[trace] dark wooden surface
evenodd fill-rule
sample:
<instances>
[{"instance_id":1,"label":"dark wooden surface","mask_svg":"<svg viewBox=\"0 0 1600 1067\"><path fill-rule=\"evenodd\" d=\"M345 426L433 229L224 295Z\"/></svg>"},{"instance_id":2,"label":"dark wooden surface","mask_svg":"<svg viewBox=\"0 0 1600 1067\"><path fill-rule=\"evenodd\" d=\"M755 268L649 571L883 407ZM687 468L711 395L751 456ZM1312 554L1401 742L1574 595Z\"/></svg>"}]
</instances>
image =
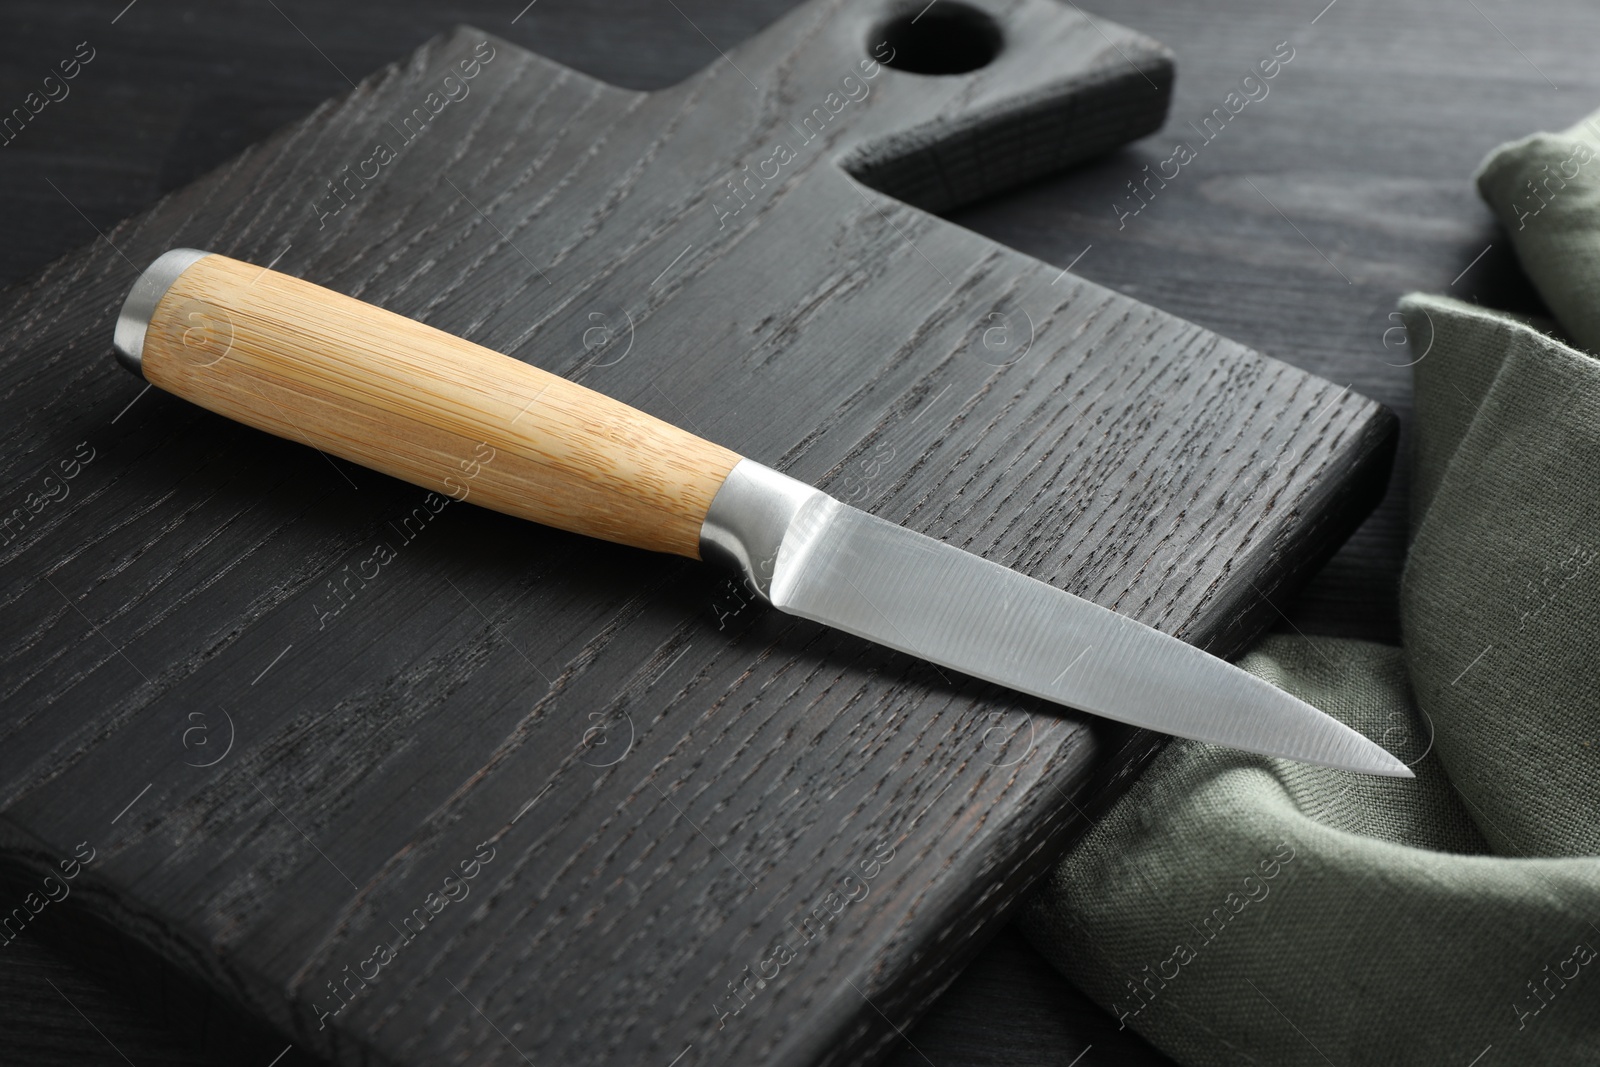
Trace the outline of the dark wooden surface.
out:
<instances>
[{"instance_id":1,"label":"dark wooden surface","mask_svg":"<svg viewBox=\"0 0 1600 1067\"><path fill-rule=\"evenodd\" d=\"M1102 802L1153 753L1157 739L1030 701L780 614L726 604L738 590L697 567L468 509L218 419L82 357L102 348L135 268L173 245L199 246L304 275L601 389L873 509L1229 655L1269 621L1264 594L1297 584L1378 500L1393 449L1393 418L1369 400L855 184L842 167L896 200L944 210L1107 151L1160 125L1171 60L1153 41L1043 0L992 5L1003 48L953 77L903 72L960 59L990 17L953 4L887 24L878 4L808 3L678 86L648 94L611 87L472 27L446 34L13 291L0 342L10 494L27 494L40 463L70 452L94 469L64 499L18 513L4 556L11 714L0 739L4 848L18 894L79 840L100 840L77 903L314 1053L339 1062L856 1063L888 1053ZM623 335L599 350L585 342L606 327Z\"/></svg>"},{"instance_id":2,"label":"dark wooden surface","mask_svg":"<svg viewBox=\"0 0 1600 1067\"><path fill-rule=\"evenodd\" d=\"M1174 45L1182 74L1170 129L1199 118L1231 88L1238 68L1264 56L1278 40L1292 39L1298 55L1267 100L1250 106L1161 199L1118 231L1109 205L1124 180L1168 154L1159 137L1060 180L1045 183L956 216L964 224L1062 266L1094 243L1075 269L1394 404L1403 413L1405 355L1382 347L1386 315L1397 292L1420 286L1512 303L1527 301L1487 215L1472 197L1465 174L1491 144L1529 129L1568 123L1596 98L1582 42L1593 37L1593 16L1574 4L1486 9L1515 46L1469 7L1412 4L1398 10L1344 0L1308 28L1315 11L1223 3L1199 11L1109 4L1103 12ZM308 108L344 84L289 27L256 14L243 22L144 3L105 33L128 46L103 53L76 83L75 97L45 114L26 140L0 151L0 181L5 182L8 272L15 279L91 235L89 224L40 179L48 176L103 228ZM1024 949L1004 938L945 996L902 1049L903 1062L1070 1062L1091 1041L1085 1064L1115 1058L1110 1038L1084 1036L1094 1016L1048 1005ZM675 11L614 9L603 14L541 2L518 25L537 29L539 50L607 79L639 87L661 86L694 71L708 59L710 45ZM96 996L89 1008L106 1012L96 1020L137 1062L182 1062L176 1045L152 1030L138 1009L94 993L69 956L52 956L32 946L29 966L9 971L7 1040L30 1050L23 1062L122 1062L62 998L34 979L51 974L63 992ZM1301 629L1385 637L1393 633L1390 598L1400 552L1402 487L1293 610ZM285 7L339 66L368 71L445 25L463 18L496 28L506 13L456 9L414 15ZM83 27L110 20L89 5L38 5L0 45L6 49L3 85L14 97L31 88L32 71L70 53ZM747 37L778 13L758 7L679 6L723 45ZM140 29L127 21L148 5L159 17ZM1267 202L1268 196L1326 256L1325 260ZM1486 246L1494 245L1452 288L1450 283ZM534 41L533 30L504 29L515 40Z\"/></svg>"}]
</instances>

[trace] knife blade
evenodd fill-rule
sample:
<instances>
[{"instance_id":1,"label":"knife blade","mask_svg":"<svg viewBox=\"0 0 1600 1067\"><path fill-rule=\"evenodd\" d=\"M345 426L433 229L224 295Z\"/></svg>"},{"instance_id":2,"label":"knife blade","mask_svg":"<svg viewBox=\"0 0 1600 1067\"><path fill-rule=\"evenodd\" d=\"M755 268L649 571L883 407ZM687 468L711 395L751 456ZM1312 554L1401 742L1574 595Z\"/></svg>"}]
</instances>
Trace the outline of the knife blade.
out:
<instances>
[{"instance_id":1,"label":"knife blade","mask_svg":"<svg viewBox=\"0 0 1600 1067\"><path fill-rule=\"evenodd\" d=\"M194 249L170 249L134 282L117 321L113 344L123 364L150 383L218 413L450 496L574 532L732 566L772 606L969 675L1078 710L1167 733L1267 755L1371 774L1410 778L1410 768L1362 734L1269 683L1172 636L983 558L852 508L818 489L582 386L431 327L277 271Z\"/></svg>"}]
</instances>

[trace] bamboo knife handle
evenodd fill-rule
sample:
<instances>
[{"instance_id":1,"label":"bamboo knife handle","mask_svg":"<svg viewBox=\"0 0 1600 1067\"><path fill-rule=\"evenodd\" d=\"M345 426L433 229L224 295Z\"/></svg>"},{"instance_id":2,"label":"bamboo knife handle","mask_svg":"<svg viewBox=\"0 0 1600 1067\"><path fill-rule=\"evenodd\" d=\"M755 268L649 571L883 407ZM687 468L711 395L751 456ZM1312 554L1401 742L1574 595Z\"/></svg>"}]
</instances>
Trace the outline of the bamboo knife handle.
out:
<instances>
[{"instance_id":1,"label":"bamboo knife handle","mask_svg":"<svg viewBox=\"0 0 1600 1067\"><path fill-rule=\"evenodd\" d=\"M421 323L293 277L216 254L178 248L160 257L137 281L118 321L116 343L122 360L152 383L218 414L458 499L572 532L699 559L702 524L714 497L740 458L737 454L595 391Z\"/></svg>"}]
</instances>

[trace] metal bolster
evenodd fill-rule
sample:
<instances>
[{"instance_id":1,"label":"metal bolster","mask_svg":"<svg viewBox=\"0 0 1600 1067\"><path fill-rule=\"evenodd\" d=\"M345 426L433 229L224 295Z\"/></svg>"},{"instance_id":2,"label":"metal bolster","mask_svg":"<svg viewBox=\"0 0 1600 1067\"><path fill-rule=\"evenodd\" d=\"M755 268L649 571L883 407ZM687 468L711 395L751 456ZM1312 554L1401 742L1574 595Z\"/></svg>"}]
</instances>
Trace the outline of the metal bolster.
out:
<instances>
[{"instance_id":1,"label":"metal bolster","mask_svg":"<svg viewBox=\"0 0 1600 1067\"><path fill-rule=\"evenodd\" d=\"M770 601L773 578L784 539L803 512L816 511L816 504L833 500L820 490L754 461L741 458L716 493L704 519L700 534L700 548L702 559L729 567L739 572L754 591Z\"/></svg>"},{"instance_id":2,"label":"metal bolster","mask_svg":"<svg viewBox=\"0 0 1600 1067\"><path fill-rule=\"evenodd\" d=\"M114 332L114 345L119 362L137 376L142 377L142 350L148 325L160 301L185 270L211 253L188 248L175 248L164 253L151 263L134 283L119 313Z\"/></svg>"}]
</instances>

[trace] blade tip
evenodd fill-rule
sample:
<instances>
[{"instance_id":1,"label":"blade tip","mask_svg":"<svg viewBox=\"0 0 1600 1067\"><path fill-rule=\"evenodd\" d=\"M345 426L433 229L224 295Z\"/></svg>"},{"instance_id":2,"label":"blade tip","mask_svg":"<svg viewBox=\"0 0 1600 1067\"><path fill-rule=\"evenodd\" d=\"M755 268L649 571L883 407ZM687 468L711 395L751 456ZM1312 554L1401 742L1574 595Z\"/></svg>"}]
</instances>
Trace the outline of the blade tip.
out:
<instances>
[{"instance_id":1,"label":"blade tip","mask_svg":"<svg viewBox=\"0 0 1600 1067\"><path fill-rule=\"evenodd\" d=\"M1367 766L1359 769L1365 773L1400 779L1412 779L1416 777L1411 767L1379 746L1374 745L1377 760L1369 760Z\"/></svg>"}]
</instances>

